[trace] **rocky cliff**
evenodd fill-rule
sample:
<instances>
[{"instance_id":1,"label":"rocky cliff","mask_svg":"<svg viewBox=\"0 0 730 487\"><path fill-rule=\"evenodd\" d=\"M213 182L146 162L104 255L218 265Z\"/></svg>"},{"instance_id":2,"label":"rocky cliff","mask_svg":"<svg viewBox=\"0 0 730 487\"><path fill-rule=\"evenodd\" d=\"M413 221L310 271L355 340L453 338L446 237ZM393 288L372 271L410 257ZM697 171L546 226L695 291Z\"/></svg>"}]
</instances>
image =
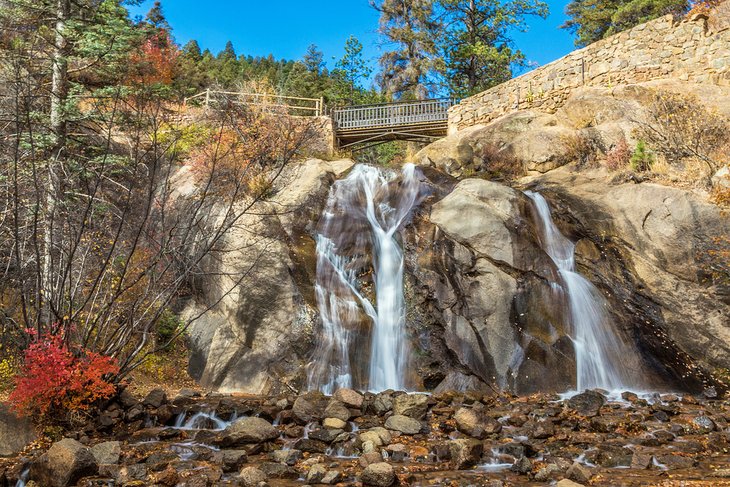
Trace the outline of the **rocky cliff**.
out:
<instances>
[{"instance_id":1,"label":"rocky cliff","mask_svg":"<svg viewBox=\"0 0 730 487\"><path fill-rule=\"evenodd\" d=\"M694 84L674 79L611 87L590 87L574 90L554 114L522 109L485 124L471 127L431 144L415 156L421 168L421 192L428 195L402 233L406 264L407 326L415 366L410 381L422 389L508 389L521 393L565 390L575 386L576 368L564 296L559 289L556 266L540 245L534 207L523 190L539 191L548 199L561 232L575 242L578 270L602 292L619 338L638 352L624 363L649 388L698 390L707 385L725 386L717 380L730 369L730 305L725 244L730 233L727 215L707 199L707 178L695 178L696 184L682 184L681 175L691 167L683 162L653 183L625 168L612 173L598 163L623 143L632 148L656 121L657 100L679 93L715 120L730 120L730 88L707 84ZM306 367L315 357L321 325L314 297L315 233L331 184L349 170L353 162L312 160L288 167L269 200L259 203L227 236L221 258L207 262L208 276L184 311L185 317L197 317L190 331L193 352L189 372L205 386L224 391L267 393L306 389ZM368 349L369 319L364 316L354 333L363 342L350 359L360 365ZM358 271L367 289L370 277L367 258ZM233 275L245 277L227 294ZM216 304L214 311L201 314L209 305Z\"/></svg>"}]
</instances>

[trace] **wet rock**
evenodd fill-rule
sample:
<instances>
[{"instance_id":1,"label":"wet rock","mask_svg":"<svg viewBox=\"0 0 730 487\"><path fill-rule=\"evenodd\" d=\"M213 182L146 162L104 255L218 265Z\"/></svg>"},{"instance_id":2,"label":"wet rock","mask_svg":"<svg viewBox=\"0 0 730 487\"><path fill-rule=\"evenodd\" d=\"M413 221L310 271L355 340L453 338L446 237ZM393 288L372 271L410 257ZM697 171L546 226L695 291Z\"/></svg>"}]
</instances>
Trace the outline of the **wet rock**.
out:
<instances>
[{"instance_id":1,"label":"wet rock","mask_svg":"<svg viewBox=\"0 0 730 487\"><path fill-rule=\"evenodd\" d=\"M561 469L558 465L554 464L549 464L539 469L535 474L534 480L541 482L545 482L553 478L558 474L561 473Z\"/></svg>"},{"instance_id":2,"label":"wet rock","mask_svg":"<svg viewBox=\"0 0 730 487\"><path fill-rule=\"evenodd\" d=\"M359 409L361 408L364 400L363 396L359 393L351 389L342 388L338 390L334 393L333 398L341 402L348 407Z\"/></svg>"},{"instance_id":3,"label":"wet rock","mask_svg":"<svg viewBox=\"0 0 730 487\"><path fill-rule=\"evenodd\" d=\"M359 434L359 438L362 443L371 442L375 446L381 446L389 444L392 440L392 435L384 428L380 427L376 427L364 432Z\"/></svg>"},{"instance_id":4,"label":"wet rock","mask_svg":"<svg viewBox=\"0 0 730 487\"><path fill-rule=\"evenodd\" d=\"M403 415L393 415L388 418L385 423L385 427L388 429L400 432L407 435L413 435L417 434L421 431L422 425L420 421Z\"/></svg>"},{"instance_id":5,"label":"wet rock","mask_svg":"<svg viewBox=\"0 0 730 487\"><path fill-rule=\"evenodd\" d=\"M718 393L715 387L714 386L710 386L705 388L702 393L702 396L706 398L707 399L717 399L718 397Z\"/></svg>"},{"instance_id":6,"label":"wet rock","mask_svg":"<svg viewBox=\"0 0 730 487\"><path fill-rule=\"evenodd\" d=\"M478 441L470 439L457 439L448 442L451 461L454 468L458 470L469 468L475 466L480 462L483 451L483 444Z\"/></svg>"},{"instance_id":7,"label":"wet rock","mask_svg":"<svg viewBox=\"0 0 730 487\"><path fill-rule=\"evenodd\" d=\"M370 405L370 409L378 416L382 416L393 409L393 400L392 393L386 392L381 392L375 396Z\"/></svg>"},{"instance_id":8,"label":"wet rock","mask_svg":"<svg viewBox=\"0 0 730 487\"><path fill-rule=\"evenodd\" d=\"M340 471L336 470L329 470L324 476L321 480L320 483L327 485L331 485L336 483L340 480L342 476Z\"/></svg>"},{"instance_id":9,"label":"wet rock","mask_svg":"<svg viewBox=\"0 0 730 487\"><path fill-rule=\"evenodd\" d=\"M336 418L346 422L350 419L351 413L344 404L338 401L332 400L328 405L324 411L323 417Z\"/></svg>"},{"instance_id":10,"label":"wet rock","mask_svg":"<svg viewBox=\"0 0 730 487\"><path fill-rule=\"evenodd\" d=\"M321 441L307 438L301 438L294 443L294 448L303 452L314 453L325 453L327 449L327 444Z\"/></svg>"},{"instance_id":11,"label":"wet rock","mask_svg":"<svg viewBox=\"0 0 730 487\"><path fill-rule=\"evenodd\" d=\"M692 457L684 456L677 454L657 454L655 457L659 463L663 465L670 470L691 468L698 465L698 460Z\"/></svg>"},{"instance_id":12,"label":"wet rock","mask_svg":"<svg viewBox=\"0 0 730 487\"><path fill-rule=\"evenodd\" d=\"M566 473L567 478L570 480L581 483L587 483L590 479L592 475L590 469L576 462L572 464Z\"/></svg>"},{"instance_id":13,"label":"wet rock","mask_svg":"<svg viewBox=\"0 0 730 487\"><path fill-rule=\"evenodd\" d=\"M378 487L390 487L396 483L396 477L393 467L387 463L383 462L369 464L363 471L360 477L363 485Z\"/></svg>"},{"instance_id":14,"label":"wet rock","mask_svg":"<svg viewBox=\"0 0 730 487\"><path fill-rule=\"evenodd\" d=\"M91 448L91 452L96 460L97 464L116 464L119 462L121 451L121 443L118 441L109 441L107 442L99 443Z\"/></svg>"},{"instance_id":15,"label":"wet rock","mask_svg":"<svg viewBox=\"0 0 730 487\"><path fill-rule=\"evenodd\" d=\"M12 456L21 450L28 444L36 439L36 434L33 426L31 422L25 418L19 418L3 404L0 404L0 457L7 456Z\"/></svg>"},{"instance_id":16,"label":"wet rock","mask_svg":"<svg viewBox=\"0 0 730 487\"><path fill-rule=\"evenodd\" d=\"M265 420L257 417L248 417L239 419L229 426L221 433L220 438L217 443L222 446L229 447L234 447L249 443L260 443L277 439L280 436L278 430Z\"/></svg>"},{"instance_id":17,"label":"wet rock","mask_svg":"<svg viewBox=\"0 0 730 487\"><path fill-rule=\"evenodd\" d=\"M149 470L155 472L164 470L170 464L179 460L179 456L175 453L162 451L154 453L145 460L145 464Z\"/></svg>"},{"instance_id":18,"label":"wet rock","mask_svg":"<svg viewBox=\"0 0 730 487\"><path fill-rule=\"evenodd\" d=\"M133 482L137 481L142 483L136 485L147 485L144 483L148 477L148 470L146 466L141 464L130 465L121 467L116 478L117 482L123 485L127 485Z\"/></svg>"},{"instance_id":19,"label":"wet rock","mask_svg":"<svg viewBox=\"0 0 730 487\"><path fill-rule=\"evenodd\" d=\"M245 450L221 450L222 458L222 467L224 472L228 472L239 471L247 461L247 454Z\"/></svg>"},{"instance_id":20,"label":"wet rock","mask_svg":"<svg viewBox=\"0 0 730 487\"><path fill-rule=\"evenodd\" d=\"M605 396L595 391L587 391L576 395L569 399L568 406L583 416L593 416L597 415L601 407L605 404L606 400Z\"/></svg>"},{"instance_id":21,"label":"wet rock","mask_svg":"<svg viewBox=\"0 0 730 487\"><path fill-rule=\"evenodd\" d=\"M157 388L150 391L144 399L142 403L143 405L154 408L159 408L163 404L167 402L167 397L166 393L163 389Z\"/></svg>"},{"instance_id":22,"label":"wet rock","mask_svg":"<svg viewBox=\"0 0 730 487\"><path fill-rule=\"evenodd\" d=\"M312 439L321 441L325 443L329 444L335 441L344 431L340 429L319 429L314 431L310 432L309 437Z\"/></svg>"},{"instance_id":23,"label":"wet rock","mask_svg":"<svg viewBox=\"0 0 730 487\"><path fill-rule=\"evenodd\" d=\"M388 454L388 458L392 461L397 463L402 462L406 459L408 453L405 445L399 443L390 445L385 449Z\"/></svg>"},{"instance_id":24,"label":"wet rock","mask_svg":"<svg viewBox=\"0 0 730 487\"><path fill-rule=\"evenodd\" d=\"M480 411L470 408L461 408L454 414L454 419L457 425L458 430L465 434L478 439L484 439L487 435L484 426L487 422L484 414Z\"/></svg>"},{"instance_id":25,"label":"wet rock","mask_svg":"<svg viewBox=\"0 0 730 487\"><path fill-rule=\"evenodd\" d=\"M393 402L393 410L394 414L404 415L421 421L425 416L428 410L428 406L429 396L422 394L403 394L396 397Z\"/></svg>"},{"instance_id":26,"label":"wet rock","mask_svg":"<svg viewBox=\"0 0 730 487\"><path fill-rule=\"evenodd\" d=\"M316 464L312 465L306 475L305 479L307 483L321 483L321 481L327 473L327 467L323 464Z\"/></svg>"},{"instance_id":27,"label":"wet rock","mask_svg":"<svg viewBox=\"0 0 730 487\"><path fill-rule=\"evenodd\" d=\"M266 482L267 478L266 474L258 468L254 467L246 467L241 470L239 477L239 481L243 487L259 487L259 484Z\"/></svg>"},{"instance_id":28,"label":"wet rock","mask_svg":"<svg viewBox=\"0 0 730 487\"><path fill-rule=\"evenodd\" d=\"M701 415L692 419L692 424L695 430L700 433L705 434L713 431L717 428L713 420L707 416Z\"/></svg>"},{"instance_id":29,"label":"wet rock","mask_svg":"<svg viewBox=\"0 0 730 487\"><path fill-rule=\"evenodd\" d=\"M98 472L98 464L90 449L75 440L67 438L53 444L50 449L31 464L30 473L30 478L41 485L51 487L65 487L74 484L83 477L94 475Z\"/></svg>"},{"instance_id":30,"label":"wet rock","mask_svg":"<svg viewBox=\"0 0 730 487\"><path fill-rule=\"evenodd\" d=\"M328 399L322 394L316 391L312 391L298 397L294 402L292 409L295 419L301 424L306 424L312 421L320 419L328 404Z\"/></svg>"},{"instance_id":31,"label":"wet rock","mask_svg":"<svg viewBox=\"0 0 730 487\"><path fill-rule=\"evenodd\" d=\"M376 452L368 452L360 456L358 460L359 464L364 468L371 464L376 463L382 462L383 458L381 454Z\"/></svg>"},{"instance_id":32,"label":"wet rock","mask_svg":"<svg viewBox=\"0 0 730 487\"><path fill-rule=\"evenodd\" d=\"M649 468L652 464L653 460L653 455L649 453L641 451L634 451L630 467L634 469L644 470Z\"/></svg>"},{"instance_id":33,"label":"wet rock","mask_svg":"<svg viewBox=\"0 0 730 487\"><path fill-rule=\"evenodd\" d=\"M268 478L287 479L295 479L299 478L299 474L296 470L289 466L281 463L271 462L264 462L258 465L258 468L266 474Z\"/></svg>"},{"instance_id":34,"label":"wet rock","mask_svg":"<svg viewBox=\"0 0 730 487\"><path fill-rule=\"evenodd\" d=\"M546 439L552 437L555 433L555 428L553 423L549 420L544 419L533 423L528 427L529 429L528 436L535 439Z\"/></svg>"},{"instance_id":35,"label":"wet rock","mask_svg":"<svg viewBox=\"0 0 730 487\"><path fill-rule=\"evenodd\" d=\"M295 465L302 457L302 451L294 449L290 449L286 450L277 450L273 451L270 455L273 460L277 462L285 464L291 466Z\"/></svg>"},{"instance_id":36,"label":"wet rock","mask_svg":"<svg viewBox=\"0 0 730 487\"><path fill-rule=\"evenodd\" d=\"M608 445L601 445L594 461L599 465L607 468L626 467L631 465L633 453L630 449L624 447Z\"/></svg>"},{"instance_id":37,"label":"wet rock","mask_svg":"<svg viewBox=\"0 0 730 487\"><path fill-rule=\"evenodd\" d=\"M528 458L523 456L518 459L510 468L511 471L524 475L529 474L532 470L532 462Z\"/></svg>"}]
</instances>

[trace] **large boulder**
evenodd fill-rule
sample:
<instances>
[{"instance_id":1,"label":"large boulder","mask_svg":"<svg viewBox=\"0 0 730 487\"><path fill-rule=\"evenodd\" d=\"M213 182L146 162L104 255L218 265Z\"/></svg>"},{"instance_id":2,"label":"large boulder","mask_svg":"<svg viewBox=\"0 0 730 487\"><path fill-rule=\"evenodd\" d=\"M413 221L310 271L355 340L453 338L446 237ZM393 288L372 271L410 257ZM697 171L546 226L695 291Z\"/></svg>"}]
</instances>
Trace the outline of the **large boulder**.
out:
<instances>
[{"instance_id":1,"label":"large boulder","mask_svg":"<svg viewBox=\"0 0 730 487\"><path fill-rule=\"evenodd\" d=\"M221 241L220 258L206 260L203 264L206 278L194 286L199 292L188 303L182 314L187 318L197 317L189 329L192 350L189 371L203 386L223 392L274 393L301 387L305 380L304 367L311 358L314 329L317 317L314 283L316 259L313 235L332 182L352 166L352 162L311 160L303 163L291 163L277 180L270 199L258 203L238 220ZM210 221L217 221L225 215L225 208L213 209ZM249 201L241 201L237 210L241 210ZM204 310L213 305L213 309L199 316ZM193 197L183 191L179 197ZM190 177L180 177L186 182Z\"/></svg>"},{"instance_id":2,"label":"large boulder","mask_svg":"<svg viewBox=\"0 0 730 487\"><path fill-rule=\"evenodd\" d=\"M225 429L220 435L219 444L226 447L234 447L249 443L261 443L274 440L278 438L279 434L278 430L267 421L261 418L256 417L240 418Z\"/></svg>"},{"instance_id":3,"label":"large boulder","mask_svg":"<svg viewBox=\"0 0 730 487\"><path fill-rule=\"evenodd\" d=\"M76 484L83 477L95 475L98 470L98 464L90 449L75 440L67 438L53 444L49 450L31 463L29 478L40 485L51 487L65 487Z\"/></svg>"},{"instance_id":4,"label":"large boulder","mask_svg":"<svg viewBox=\"0 0 730 487\"><path fill-rule=\"evenodd\" d=\"M11 456L16 454L27 445L36 439L36 435L35 430L31 422L25 418L18 417L3 404L0 404L0 457Z\"/></svg>"},{"instance_id":5,"label":"large boulder","mask_svg":"<svg viewBox=\"0 0 730 487\"><path fill-rule=\"evenodd\" d=\"M717 206L707 202L705 195L684 189L649 183L611 183L611 176L600 170L577 173L562 168L539 177L526 180L548 196L557 217L567 223L566 232L583 236L576 248L576 257L581 270L609 299L613 317L625 334L640 345L653 369L675 386L682 384L693 390L702 391L702 384L713 381L703 370L730 369L730 303L727 298L727 282L715 270L724 266L722 246L730 232L730 220Z\"/></svg>"},{"instance_id":6,"label":"large boulder","mask_svg":"<svg viewBox=\"0 0 730 487\"><path fill-rule=\"evenodd\" d=\"M531 206L526 195L500 184L480 179L467 179L458 183L451 192L431 204L429 217L416 222L411 239L406 241L410 282L409 307L421 334L430 337L429 345L423 349L422 374L440 377L452 387L488 390L487 383L528 393L538 390L565 390L573 384L572 345L566 334L566 316L556 300L549 282L557 279L556 267L540 246L533 220L528 217ZM435 371L433 364L448 364ZM434 380L437 390L444 389Z\"/></svg>"}]
</instances>

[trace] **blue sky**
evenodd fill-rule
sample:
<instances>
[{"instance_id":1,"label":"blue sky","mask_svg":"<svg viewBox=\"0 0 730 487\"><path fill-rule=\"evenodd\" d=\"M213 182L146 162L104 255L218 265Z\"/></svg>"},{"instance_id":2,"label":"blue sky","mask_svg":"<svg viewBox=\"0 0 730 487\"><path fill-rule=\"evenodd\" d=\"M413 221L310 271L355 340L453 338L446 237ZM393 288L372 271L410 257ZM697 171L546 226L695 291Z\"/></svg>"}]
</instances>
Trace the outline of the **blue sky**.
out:
<instances>
[{"instance_id":1,"label":"blue sky","mask_svg":"<svg viewBox=\"0 0 730 487\"><path fill-rule=\"evenodd\" d=\"M351 35L358 37L363 44L366 57L375 64L381 50L376 32L378 13L369 6L368 0L318 0L310 2L299 0L210 0L206 2L187 0L162 0L163 11L172 27L177 42L182 45L192 39L197 39L203 49L207 48L216 53L222 50L228 40L232 41L238 54L266 56L271 53L277 58L300 59L309 45L314 43L323 51L330 67L342 56L346 39ZM529 61L542 65L565 55L573 49L573 39L566 31L557 28L565 21L564 10L568 0L548 0L551 12L549 19L529 18L529 33L515 33L514 39ZM130 8L132 15L143 15L152 5L152 0L147 0L137 7Z\"/></svg>"}]
</instances>

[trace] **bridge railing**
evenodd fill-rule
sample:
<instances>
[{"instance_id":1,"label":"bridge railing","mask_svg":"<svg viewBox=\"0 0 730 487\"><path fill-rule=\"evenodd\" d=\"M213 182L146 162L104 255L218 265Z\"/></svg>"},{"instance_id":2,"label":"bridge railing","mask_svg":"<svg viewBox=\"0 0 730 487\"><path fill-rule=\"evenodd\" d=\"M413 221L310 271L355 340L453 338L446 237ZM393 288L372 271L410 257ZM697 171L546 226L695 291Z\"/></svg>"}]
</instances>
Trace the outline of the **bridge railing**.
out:
<instances>
[{"instance_id":1,"label":"bridge railing","mask_svg":"<svg viewBox=\"0 0 730 487\"><path fill-rule=\"evenodd\" d=\"M345 108L332 109L332 116L336 130L349 130L370 128L393 127L405 125L448 121L448 109L454 104L454 100L448 99L433 99L421 101L404 102Z\"/></svg>"},{"instance_id":2,"label":"bridge railing","mask_svg":"<svg viewBox=\"0 0 730 487\"><path fill-rule=\"evenodd\" d=\"M324 98L317 99L313 98L295 97L267 94L221 91L209 89L200 93L184 99L184 104L201 104L207 108L224 103L230 103L261 107L261 108L276 111L281 111L291 115L320 116L324 114Z\"/></svg>"}]
</instances>

